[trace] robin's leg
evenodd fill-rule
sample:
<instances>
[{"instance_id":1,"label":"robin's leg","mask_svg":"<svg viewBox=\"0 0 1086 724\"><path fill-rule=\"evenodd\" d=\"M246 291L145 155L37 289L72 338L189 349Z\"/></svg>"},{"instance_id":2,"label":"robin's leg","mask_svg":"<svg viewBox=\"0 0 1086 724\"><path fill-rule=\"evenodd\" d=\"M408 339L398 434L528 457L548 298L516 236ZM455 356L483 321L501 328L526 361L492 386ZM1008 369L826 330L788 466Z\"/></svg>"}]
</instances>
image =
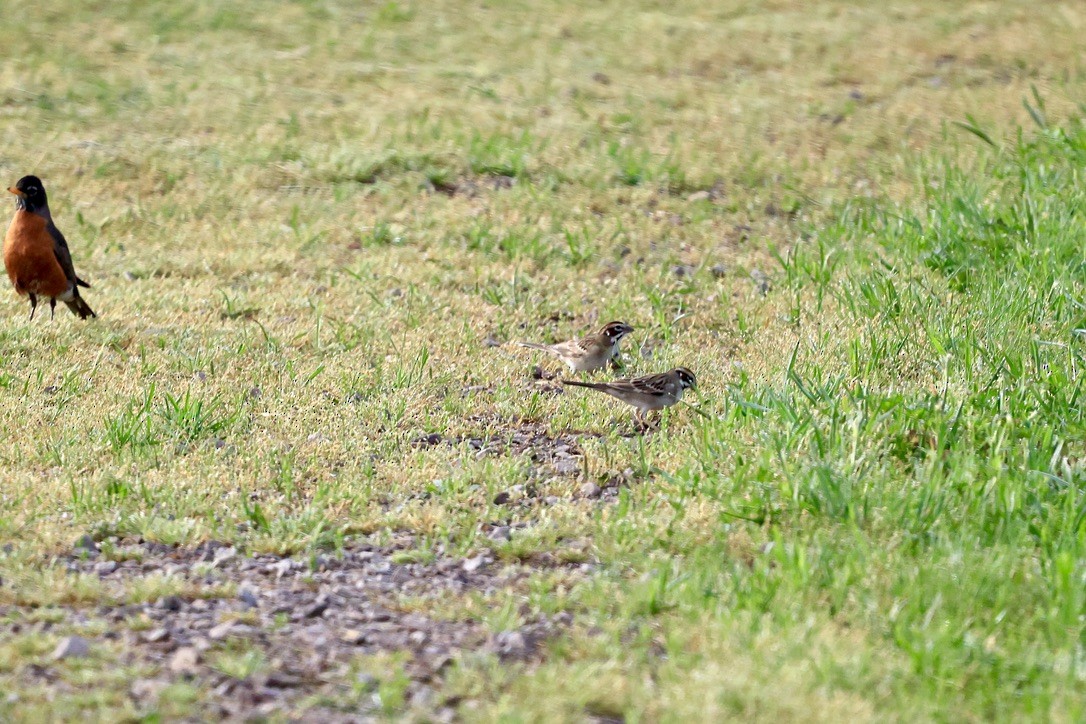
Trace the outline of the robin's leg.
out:
<instances>
[{"instance_id":1,"label":"robin's leg","mask_svg":"<svg viewBox=\"0 0 1086 724\"><path fill-rule=\"evenodd\" d=\"M50 300L51 320L53 320L55 314L56 298L51 296Z\"/></svg>"},{"instance_id":2,"label":"robin's leg","mask_svg":"<svg viewBox=\"0 0 1086 724\"><path fill-rule=\"evenodd\" d=\"M32 321L36 310L37 302L37 298L35 294L29 293L29 298L31 306L31 310L29 320Z\"/></svg>"}]
</instances>

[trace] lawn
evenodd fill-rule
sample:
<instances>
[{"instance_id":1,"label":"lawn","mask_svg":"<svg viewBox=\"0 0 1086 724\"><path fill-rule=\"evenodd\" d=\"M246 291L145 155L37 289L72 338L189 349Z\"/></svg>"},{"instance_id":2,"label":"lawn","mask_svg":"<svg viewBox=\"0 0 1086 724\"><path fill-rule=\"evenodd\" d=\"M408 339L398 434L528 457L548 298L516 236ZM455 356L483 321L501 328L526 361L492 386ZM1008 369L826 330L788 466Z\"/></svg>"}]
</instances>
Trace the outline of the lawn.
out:
<instances>
[{"instance_id":1,"label":"lawn","mask_svg":"<svg viewBox=\"0 0 1086 724\"><path fill-rule=\"evenodd\" d=\"M441 721L1078 721L1086 717L1086 424L1081 375L1086 369L1086 71L1081 54L1086 8L1075 2L624 1L165 3L0 0L0 184L39 174L98 318L81 323L61 305L53 321L3 285L0 316L0 720L407 719ZM622 355L630 376L690 367L700 389L637 435L630 406L560 382L561 364L514 343L568 340L613 319L635 326Z\"/></svg>"}]
</instances>

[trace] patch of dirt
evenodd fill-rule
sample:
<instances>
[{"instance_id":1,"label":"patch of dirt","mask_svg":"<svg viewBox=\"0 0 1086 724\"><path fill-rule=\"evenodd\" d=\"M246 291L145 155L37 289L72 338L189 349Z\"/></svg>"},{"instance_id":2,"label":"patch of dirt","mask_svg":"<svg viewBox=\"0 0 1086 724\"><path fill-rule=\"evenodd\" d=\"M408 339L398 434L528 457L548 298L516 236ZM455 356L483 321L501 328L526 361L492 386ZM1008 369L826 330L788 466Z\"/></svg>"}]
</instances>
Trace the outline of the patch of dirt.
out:
<instances>
[{"instance_id":1,"label":"patch of dirt","mask_svg":"<svg viewBox=\"0 0 1086 724\"><path fill-rule=\"evenodd\" d=\"M307 560L271 555L242 555L232 547L214 541L188 549L143 541L117 540L111 560L101 560L95 542L81 539L71 555L59 561L69 571L97 575L119 600L150 576L173 575L185 580L196 597L167 596L145 604L49 607L50 616L31 615L29 608L0 605L0 641L15 635L46 633L97 624L106 628L101 636L84 635L91 651L107 642L124 644L115 666L151 668L154 674L131 682L129 694L138 710L153 710L160 690L179 679L192 681L209 693L207 715L217 718L290 713L299 699L317 694L332 702L346 692L375 689L378 680L354 673L350 663L360 655L395 652L408 654L406 699L451 718L454 704L437 700L432 683L438 682L445 667L463 651L489 651L506 661L538 658L541 643L571 622L568 614L532 618L515 630L492 634L479 621L447 621L397 607L401 596L436 601L470 591L490 593L508 589L532 571L524 565L496 565L486 553L467 559L444 557L430 563L397 562L415 547L409 536L390 546L357 543L339 555L319 555ZM18 675L28 686L59 685L52 658L24 667ZM243 674L223 664L224 657L255 650L264 664ZM361 712L322 710L319 721L355 720ZM236 583L237 593L228 597L214 597L224 583Z\"/></svg>"},{"instance_id":2,"label":"patch of dirt","mask_svg":"<svg viewBox=\"0 0 1086 724\"><path fill-rule=\"evenodd\" d=\"M475 177L465 177L454 181L433 179L429 180L427 184L432 191L452 197L457 195L473 198L488 190L495 191L512 188L517 182L517 177L500 174L488 174Z\"/></svg>"},{"instance_id":3,"label":"patch of dirt","mask_svg":"<svg viewBox=\"0 0 1086 724\"><path fill-rule=\"evenodd\" d=\"M554 506L564 499L541 491L540 481L556 478L575 478L583 481L566 499L606 502L614 502L619 496L621 488L630 486L638 477L633 469L597 471L589 472L580 443L584 437L603 437L599 432L569 431L556 435L552 435L545 424L531 422L504 423L508 429L488 436L470 437L445 436L439 433L433 433L415 438L411 444L421 447L466 445L478 457L493 455L525 456L531 464L527 482L515 484L497 493L492 500L493 504L513 508L531 508L539 505ZM507 526L497 522L488 537L499 541Z\"/></svg>"},{"instance_id":4,"label":"patch of dirt","mask_svg":"<svg viewBox=\"0 0 1086 724\"><path fill-rule=\"evenodd\" d=\"M602 438L600 433L571 431L552 435L545 424L530 422L518 422L500 432L477 436L447 436L437 433L420 436L411 441L413 445L419 447L430 447L439 445L458 446L465 444L479 458L487 456L509 455L526 457L535 467L554 476L578 476L584 471L584 456L579 441L585 437Z\"/></svg>"}]
</instances>

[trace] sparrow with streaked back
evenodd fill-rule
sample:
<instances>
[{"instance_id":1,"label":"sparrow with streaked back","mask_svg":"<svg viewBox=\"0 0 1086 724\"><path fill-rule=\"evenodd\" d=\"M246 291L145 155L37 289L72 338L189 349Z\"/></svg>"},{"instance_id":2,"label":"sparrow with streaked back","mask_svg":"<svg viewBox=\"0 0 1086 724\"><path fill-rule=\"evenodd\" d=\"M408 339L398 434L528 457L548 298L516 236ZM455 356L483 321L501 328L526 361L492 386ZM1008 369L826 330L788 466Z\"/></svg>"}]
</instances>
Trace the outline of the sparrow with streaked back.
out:
<instances>
[{"instance_id":1,"label":"sparrow with streaked back","mask_svg":"<svg viewBox=\"0 0 1086 724\"><path fill-rule=\"evenodd\" d=\"M696 388L697 381L693 372L683 367L678 367L667 372L608 382L584 382L569 380L562 380L563 384L597 390L610 395L634 407L636 420L643 425L647 424L645 418L646 413L672 406L681 400L685 390Z\"/></svg>"},{"instance_id":2,"label":"sparrow with streaked back","mask_svg":"<svg viewBox=\"0 0 1086 724\"><path fill-rule=\"evenodd\" d=\"M571 372L591 372L606 367L610 362L618 357L620 341L635 329L622 321L613 321L601 328L599 332L577 339L552 345L518 342L519 346L543 351L562 360L569 368Z\"/></svg>"}]
</instances>

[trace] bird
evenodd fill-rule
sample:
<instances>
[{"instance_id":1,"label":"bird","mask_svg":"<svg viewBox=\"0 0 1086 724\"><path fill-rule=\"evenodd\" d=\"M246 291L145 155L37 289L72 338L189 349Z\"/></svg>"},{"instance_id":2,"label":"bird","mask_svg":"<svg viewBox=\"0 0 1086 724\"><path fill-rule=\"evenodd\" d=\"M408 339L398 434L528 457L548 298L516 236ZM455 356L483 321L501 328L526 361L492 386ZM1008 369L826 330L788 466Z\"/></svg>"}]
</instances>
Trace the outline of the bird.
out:
<instances>
[{"instance_id":1,"label":"bird","mask_svg":"<svg viewBox=\"0 0 1086 724\"><path fill-rule=\"evenodd\" d=\"M3 258L7 273L17 293L29 296L31 308L29 320L33 320L39 295L50 297L51 319L54 314L57 299L62 300L80 320L98 316L80 295L79 287L90 288L89 284L77 276L65 237L54 224L48 205L46 192L40 179L32 174L21 178L9 191L17 197L15 214L5 236L3 247Z\"/></svg>"},{"instance_id":2,"label":"bird","mask_svg":"<svg viewBox=\"0 0 1086 724\"><path fill-rule=\"evenodd\" d=\"M548 345L525 342L517 342L519 346L543 351L560 359L569 367L570 373L591 372L603 368L610 362L618 358L620 341L635 329L622 321L612 321L605 325L596 333L580 338L552 345Z\"/></svg>"},{"instance_id":3,"label":"bird","mask_svg":"<svg viewBox=\"0 0 1086 724\"><path fill-rule=\"evenodd\" d=\"M648 412L672 406L681 400L685 390L696 388L697 381L693 372L684 367L677 367L667 372L647 375L630 379L622 379L609 382L585 382L570 380L562 380L562 384L598 390L610 395L636 408L634 419L643 426L648 426L644 415Z\"/></svg>"}]
</instances>

